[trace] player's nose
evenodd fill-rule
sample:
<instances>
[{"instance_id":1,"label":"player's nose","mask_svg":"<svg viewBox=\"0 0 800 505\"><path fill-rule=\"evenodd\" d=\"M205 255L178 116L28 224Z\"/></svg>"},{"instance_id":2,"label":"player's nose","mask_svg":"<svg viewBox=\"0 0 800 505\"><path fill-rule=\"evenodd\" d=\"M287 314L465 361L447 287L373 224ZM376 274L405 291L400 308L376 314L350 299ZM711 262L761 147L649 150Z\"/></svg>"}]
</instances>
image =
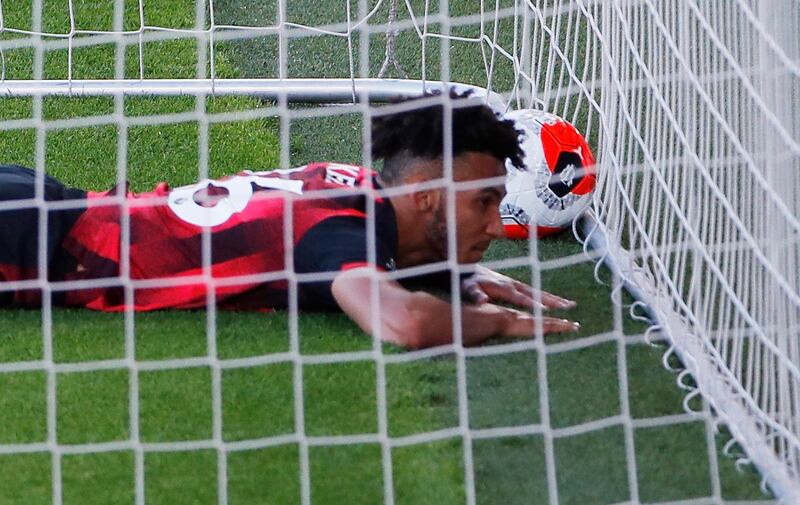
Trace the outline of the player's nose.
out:
<instances>
[{"instance_id":1,"label":"player's nose","mask_svg":"<svg viewBox=\"0 0 800 505\"><path fill-rule=\"evenodd\" d=\"M502 220L500 216L499 207L493 212L492 212L489 218L489 222L487 223L486 232L495 239L502 238L504 235L504 231L502 223Z\"/></svg>"}]
</instances>

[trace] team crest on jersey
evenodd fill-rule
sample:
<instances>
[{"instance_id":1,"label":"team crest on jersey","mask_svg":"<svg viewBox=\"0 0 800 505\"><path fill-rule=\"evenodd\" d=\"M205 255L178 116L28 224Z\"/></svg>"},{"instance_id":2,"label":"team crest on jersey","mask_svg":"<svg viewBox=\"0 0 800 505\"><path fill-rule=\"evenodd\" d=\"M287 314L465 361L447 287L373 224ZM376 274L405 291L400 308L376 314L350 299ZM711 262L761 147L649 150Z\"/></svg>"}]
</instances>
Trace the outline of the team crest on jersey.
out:
<instances>
[{"instance_id":1,"label":"team crest on jersey","mask_svg":"<svg viewBox=\"0 0 800 505\"><path fill-rule=\"evenodd\" d=\"M327 165L325 179L326 182L342 186L355 187L361 170L358 166L331 163Z\"/></svg>"}]
</instances>

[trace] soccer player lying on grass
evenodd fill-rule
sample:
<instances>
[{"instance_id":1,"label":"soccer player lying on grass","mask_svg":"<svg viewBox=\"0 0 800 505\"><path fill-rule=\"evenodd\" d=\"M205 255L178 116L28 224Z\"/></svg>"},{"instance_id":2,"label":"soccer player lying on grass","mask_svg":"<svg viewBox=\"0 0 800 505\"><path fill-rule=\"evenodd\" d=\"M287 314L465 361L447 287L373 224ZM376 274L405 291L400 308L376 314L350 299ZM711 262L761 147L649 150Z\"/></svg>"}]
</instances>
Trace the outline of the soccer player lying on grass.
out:
<instances>
[{"instance_id":1,"label":"soccer player lying on grass","mask_svg":"<svg viewBox=\"0 0 800 505\"><path fill-rule=\"evenodd\" d=\"M377 282L379 307L371 306L372 273L446 261L448 257L447 195L443 156L443 111L438 99L429 97L416 108L376 116L373 120L372 157L385 160L381 175L361 167L331 163L314 163L298 169L240 173L228 178L172 189L162 182L151 193L91 192L68 188L50 176L44 176L44 199L59 202L60 208L48 210L46 244L47 280L66 283L53 286L52 304L108 311L202 308L208 303L208 288L213 285L213 298L219 307L238 310L287 308L289 293L286 270L300 274L297 293L300 310L343 309L365 332L374 333L373 311L378 310L381 339L414 349L453 342L451 304L426 292L410 290L385 274ZM452 172L455 183L488 180L486 185L458 190L455 199L456 256L460 264L477 264L492 241L503 235L498 206L504 194L505 160L523 168L517 129L474 98L452 93ZM42 294L35 282L8 288L9 282L37 279L39 271L39 209L34 201L14 202L35 197L36 173L20 166L0 166L0 301L0 305L40 306ZM569 308L575 303L544 292L478 265L472 275L462 276L462 292L474 303L461 306L463 344L472 346L491 336L532 336L536 323L530 311L539 302L544 308ZM544 332L575 331L577 323L546 316L540 321ZM367 220L369 193L374 199L374 262L369 262ZM127 300L122 279L130 278L135 291ZM309 279L306 274L329 272L325 279ZM510 309L496 303L513 304L528 311ZM283 237L286 223L291 223L291 237ZM210 253L204 270L203 247ZM388 191L402 186L408 189L400 193ZM291 220L284 215L291 204Z\"/></svg>"}]
</instances>

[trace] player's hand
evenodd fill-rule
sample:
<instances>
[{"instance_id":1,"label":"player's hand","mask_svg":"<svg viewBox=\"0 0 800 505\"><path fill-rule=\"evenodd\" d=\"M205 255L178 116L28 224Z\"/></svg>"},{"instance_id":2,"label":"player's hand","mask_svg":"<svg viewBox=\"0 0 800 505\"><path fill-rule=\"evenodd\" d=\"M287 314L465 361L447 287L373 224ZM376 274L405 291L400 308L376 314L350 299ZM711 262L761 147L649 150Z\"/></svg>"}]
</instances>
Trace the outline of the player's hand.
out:
<instances>
[{"instance_id":1,"label":"player's hand","mask_svg":"<svg viewBox=\"0 0 800 505\"><path fill-rule=\"evenodd\" d=\"M503 307L501 308L505 313L507 318L507 322L502 334L507 337L529 337L537 334L538 330L537 319L529 313L524 312L513 309ZM550 317L542 317L540 321L542 334L569 332L574 332L580 330L580 324L569 320Z\"/></svg>"},{"instance_id":2,"label":"player's hand","mask_svg":"<svg viewBox=\"0 0 800 505\"><path fill-rule=\"evenodd\" d=\"M536 290L524 283L479 265L474 274L462 281L462 291L478 305L489 302L509 303L524 308L531 309L537 306L549 309L569 309L575 306L576 302L542 291Z\"/></svg>"}]
</instances>

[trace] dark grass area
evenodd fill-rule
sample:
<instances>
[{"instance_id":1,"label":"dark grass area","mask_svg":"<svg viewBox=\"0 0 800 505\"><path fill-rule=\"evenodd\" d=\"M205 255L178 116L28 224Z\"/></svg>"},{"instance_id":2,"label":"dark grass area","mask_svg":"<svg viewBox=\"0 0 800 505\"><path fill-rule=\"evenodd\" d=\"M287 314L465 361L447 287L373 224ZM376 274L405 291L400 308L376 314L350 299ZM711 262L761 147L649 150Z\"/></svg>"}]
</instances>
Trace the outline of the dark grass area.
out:
<instances>
[{"instance_id":1,"label":"dark grass area","mask_svg":"<svg viewBox=\"0 0 800 505\"><path fill-rule=\"evenodd\" d=\"M302 399L294 396L295 367L290 361L221 371L222 439L227 442L268 438L296 432L295 402L303 401L307 436L330 436L374 433L377 429L376 364L370 360L346 363L305 365L302 369ZM177 186L198 178L199 123L191 119L174 123L128 127L127 159L118 161L119 132L115 124L57 129L46 134L43 164L48 172L75 186L104 191L116 183L121 165L134 191L146 191L164 179ZM125 316L55 308L44 326L41 311L0 310L0 363L43 360L45 327L51 328L54 362L61 364L125 358ZM144 443L208 440L213 434L212 369L200 365L137 374L139 436ZM131 438L131 370L56 373L55 432L58 445L123 441ZM637 479L641 501L658 502L709 496L712 490L704 423L691 422L634 430ZM538 425L544 419L537 350L467 358L466 373L470 428L477 429ZM569 428L621 413L617 341L546 355L550 427ZM386 365L388 434L395 439L459 426L457 366L453 354ZM579 505L612 503L629 499L623 428L618 426L558 438L553 442L559 503ZM472 449L478 503L549 503L545 437L538 434L474 440ZM465 503L463 441L458 437L394 448L391 455L395 501L400 504ZM385 484L380 445L361 443L309 448L312 503L381 503ZM229 504L284 504L300 502L301 448L292 442L271 447L229 452L226 459ZM182 504L217 503L219 454L212 450L148 452L143 460L146 503ZM64 504L134 503L136 455L127 449L61 457ZM272 118L214 123L209 128L209 173L216 177L245 169L266 169L279 166L279 120ZM47 373L42 370L0 373L0 445L42 443L48 440ZM133 316L135 358L143 362L207 356L207 311L141 313ZM575 311L554 313L583 323L579 334L547 337L546 344L561 344L614 330L610 288L595 283L593 263L540 272L542 287L579 301ZM625 346L631 415L635 420L682 413L683 392L675 386L675 376L661 367L662 349L637 344ZM217 356L223 360L288 352L290 317L287 313L243 313L215 311ZM290 164L324 160L361 163L362 119L356 115L291 120ZM51 504L53 459L48 451L0 455L0 504ZM301 354L313 355L370 350L373 342L342 314L301 314L298 323ZM215 61L219 77L276 77L277 39L263 37L220 44ZM321 36L293 40L289 50L289 76L349 76L344 38ZM144 68L146 77L192 77L197 73L195 40L147 43ZM115 113L113 99L46 98L42 104L45 119L83 118ZM274 4L249 0L215 1L218 24L273 24ZM113 78L115 57L113 45L78 49L73 64L75 78ZM36 130L0 130L0 163L36 164ZM127 98L122 111L129 117L184 114L199 107L192 98ZM472 44L456 40L450 47L451 78L486 86L485 69ZM182 28L194 26L194 2L166 0L145 4L148 24ZM315 25L345 21L342 4L290 1L287 16L291 21ZM719 457L724 499L760 499L756 476L736 473L731 459ZM111 29L113 4L76 1L76 22L83 29ZM398 59L412 77L421 77L421 43L412 31L398 37ZM580 253L581 247L567 234L537 244L542 261ZM209 98L202 106L212 113L259 109L272 105L248 98ZM32 50L6 51L7 77L32 77ZM32 117L33 100L1 98L0 121ZM30 3L4 0L5 26L30 27ZM45 0L45 30L64 32L64 0ZM499 242L491 248L488 260L528 255L527 243ZM64 78L67 51L50 51L45 56L44 76ZM440 41L428 39L425 76L439 77ZM383 36L371 36L368 69L374 75L383 59ZM498 61L492 84L508 88L514 69ZM133 47L126 50L125 76L139 76L139 58ZM450 2L451 15L476 14L478 2ZM125 28L137 27L137 2L126 2ZM625 334L639 335L646 327L626 317ZM525 281L533 279L528 267L506 272ZM453 34L475 36L481 30L474 26L454 29ZM381 24L387 15L385 4L374 19ZM404 351L385 345L390 357ZM420 15L424 2L411 2Z\"/></svg>"}]
</instances>

